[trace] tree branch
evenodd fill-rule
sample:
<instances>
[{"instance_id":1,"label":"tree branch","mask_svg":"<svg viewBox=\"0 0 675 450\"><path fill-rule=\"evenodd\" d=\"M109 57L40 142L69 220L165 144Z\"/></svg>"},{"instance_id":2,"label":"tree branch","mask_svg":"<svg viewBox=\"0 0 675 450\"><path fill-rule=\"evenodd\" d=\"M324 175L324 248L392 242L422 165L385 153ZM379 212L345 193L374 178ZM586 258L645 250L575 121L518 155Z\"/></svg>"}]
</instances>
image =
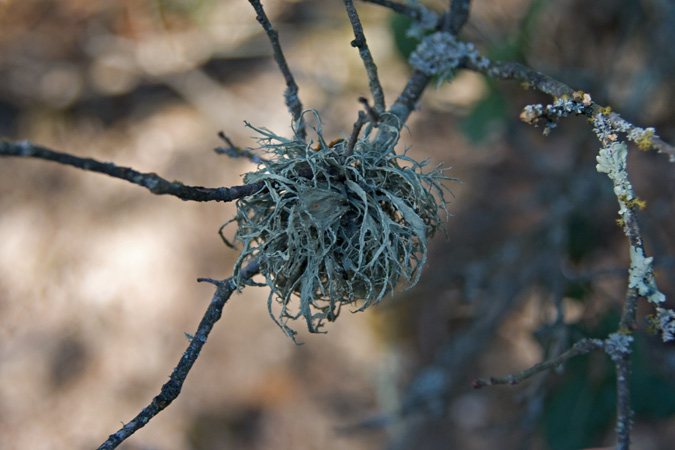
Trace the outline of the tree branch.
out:
<instances>
[{"instance_id":1,"label":"tree branch","mask_svg":"<svg viewBox=\"0 0 675 450\"><path fill-rule=\"evenodd\" d=\"M357 47L364 64L369 82L369 86L374 102L374 107L377 112L381 114L385 111L385 100L383 91L379 79L376 65L369 50L362 26L359 17L352 0L343 0L346 10L354 32L355 38L351 43L352 47Z\"/></svg>"},{"instance_id":2,"label":"tree branch","mask_svg":"<svg viewBox=\"0 0 675 450\"><path fill-rule=\"evenodd\" d=\"M482 64L467 60L462 68L481 73L493 79L519 81L526 88L532 88L556 98L560 98L564 96L572 97L578 91L562 82L534 70L517 62L507 62L493 61L483 57ZM675 162L675 148L658 137L652 137L650 143L658 152L667 154L671 162ZM598 112L603 106L593 102L589 107L594 115ZM614 121L623 120L617 113L610 113L607 120Z\"/></svg>"},{"instance_id":3,"label":"tree branch","mask_svg":"<svg viewBox=\"0 0 675 450\"><path fill-rule=\"evenodd\" d=\"M262 189L264 185L262 182L228 188L224 187L216 188L207 188L199 186L188 186L176 181L171 182L153 173L143 173L127 167L118 166L112 163L103 162L90 158L82 158L65 153L54 151L31 143L27 141L15 143L0 140L0 156L10 156L42 159L68 165L88 171L102 173L112 177L122 179L145 188L157 195L171 195L184 200L203 202L210 201L228 202L251 195Z\"/></svg>"},{"instance_id":4,"label":"tree branch","mask_svg":"<svg viewBox=\"0 0 675 450\"><path fill-rule=\"evenodd\" d=\"M192 336L188 347L170 376L170 380L163 385L159 394L137 416L115 433L110 436L97 450L109 450L113 449L145 425L160 412L172 403L178 396L189 372L199 356L202 348L206 341L214 325L222 315L222 310L225 304L236 289L232 277L222 281L218 281L210 279L201 279L197 281L205 281L215 284L217 289L198 327L196 334ZM259 272L259 262L256 260L243 269L242 274L245 279L249 279Z\"/></svg>"},{"instance_id":5,"label":"tree branch","mask_svg":"<svg viewBox=\"0 0 675 450\"><path fill-rule=\"evenodd\" d=\"M576 90L563 83L519 63L515 62L506 62L487 60L488 64L480 65L471 61L467 61L464 67L469 70L476 71L494 79L507 80L515 80L521 82L527 88L531 87L554 97L561 97L565 95L571 96Z\"/></svg>"},{"instance_id":6,"label":"tree branch","mask_svg":"<svg viewBox=\"0 0 675 450\"><path fill-rule=\"evenodd\" d=\"M415 70L401 93L389 110L390 115L383 117L383 121L399 130L407 120L413 110L415 110L418 102L424 90L431 79L431 77L418 70Z\"/></svg>"},{"instance_id":7,"label":"tree branch","mask_svg":"<svg viewBox=\"0 0 675 450\"><path fill-rule=\"evenodd\" d=\"M302 139L306 138L305 125L302 115L303 108L298 96L299 89L289 68L282 50L277 32L272 26L259 0L249 0L257 15L256 18L263 28L271 42L274 58L285 79L287 87L284 94L286 104L296 124L296 133Z\"/></svg>"}]
</instances>

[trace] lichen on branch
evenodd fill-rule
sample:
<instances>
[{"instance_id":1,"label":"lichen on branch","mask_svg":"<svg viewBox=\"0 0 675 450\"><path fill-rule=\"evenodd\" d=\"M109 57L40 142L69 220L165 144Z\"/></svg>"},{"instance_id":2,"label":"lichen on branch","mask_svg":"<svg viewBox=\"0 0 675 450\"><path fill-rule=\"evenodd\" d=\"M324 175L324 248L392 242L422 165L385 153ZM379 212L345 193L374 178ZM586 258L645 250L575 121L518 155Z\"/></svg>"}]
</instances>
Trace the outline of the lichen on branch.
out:
<instances>
[{"instance_id":1,"label":"lichen on branch","mask_svg":"<svg viewBox=\"0 0 675 450\"><path fill-rule=\"evenodd\" d=\"M444 194L450 192L441 182L449 179L439 167L427 172L422 171L427 161L419 162L394 150L398 140L398 132L389 141L371 140L370 129L356 142L352 151L345 151L345 142L328 143L318 126L318 144L280 137L266 129L250 127L260 134L260 150L269 154L256 170L245 175L246 183L264 183L263 188L256 195L237 201L237 213L233 221L239 226L233 240L243 246L234 270L234 280L241 287L248 282L239 276L242 267L254 259L260 260L260 271L271 291L268 302L270 314L290 337L296 333L286 322L300 318L305 320L310 332L320 332L325 321L335 321L342 306L353 305L360 311L378 302L401 282L410 287L416 284L427 255L427 239L443 226L439 211L447 211ZM273 312L277 303L281 305L280 313Z\"/></svg>"},{"instance_id":2,"label":"lichen on branch","mask_svg":"<svg viewBox=\"0 0 675 450\"><path fill-rule=\"evenodd\" d=\"M423 38L422 41L411 55L409 61L414 68L429 76L438 76L438 84L454 78L454 73L461 64L466 64L466 60L480 67L487 65L487 60L479 56L478 51L474 49L473 44L459 41L455 36L450 33L441 30Z\"/></svg>"}]
</instances>

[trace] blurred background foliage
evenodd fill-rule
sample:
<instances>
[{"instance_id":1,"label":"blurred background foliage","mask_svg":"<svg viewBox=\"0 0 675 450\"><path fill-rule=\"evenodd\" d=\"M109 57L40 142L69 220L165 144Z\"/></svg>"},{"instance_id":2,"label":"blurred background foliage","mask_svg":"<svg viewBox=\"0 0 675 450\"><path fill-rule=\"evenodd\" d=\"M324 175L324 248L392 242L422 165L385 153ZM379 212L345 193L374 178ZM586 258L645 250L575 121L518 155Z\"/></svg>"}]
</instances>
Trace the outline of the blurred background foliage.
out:
<instances>
[{"instance_id":1,"label":"blurred background foliage","mask_svg":"<svg viewBox=\"0 0 675 450\"><path fill-rule=\"evenodd\" d=\"M547 137L517 120L523 106L552 100L512 82L496 82L460 71L454 82L428 89L402 138L415 157L452 166L454 197L448 222L448 239L436 236L421 284L364 313L344 316L320 336L303 334L301 347L294 346L267 316L264 289L247 289L232 299L177 402L121 447L127 449L317 448L462 449L575 449L613 444L614 380L611 361L602 354L590 355L515 387L472 390L469 382L476 377L514 373L561 351L581 337L602 337L614 329L626 288L628 242L615 222L618 207L607 178L594 170L598 144L583 118L568 118ZM0 448L72 449L96 446L150 401L186 347L183 332L193 333L213 289L193 283L198 276L228 277L236 254L220 245L217 228L234 214L233 205L190 204L151 195L125 183L40 162L2 159L0 167ZM290 134L281 78L250 5L245 0L7 0L0 2L0 135L158 173L167 178L205 186L234 186L253 165L213 153L221 129L241 147L254 144L242 121ZM664 0L501 0L472 3L471 19L460 35L490 58L517 60L587 93L641 127L654 126L664 140L674 143L675 5ZM296 77L304 105L321 111L326 134L348 134L368 85L341 2L321 0L264 1ZM637 331L633 391L636 424L633 437L636 450L662 450L675 438L674 349L649 334L643 318ZM671 300L675 291L674 257L675 175L664 156L631 148L629 170L638 195L648 203L640 218L648 253L654 255L659 287ZM406 22L377 6L357 3L390 105L411 73L403 56L414 47L405 38ZM439 0L420 2L437 10L448 2ZM652 311L642 304L641 319Z\"/></svg>"}]
</instances>

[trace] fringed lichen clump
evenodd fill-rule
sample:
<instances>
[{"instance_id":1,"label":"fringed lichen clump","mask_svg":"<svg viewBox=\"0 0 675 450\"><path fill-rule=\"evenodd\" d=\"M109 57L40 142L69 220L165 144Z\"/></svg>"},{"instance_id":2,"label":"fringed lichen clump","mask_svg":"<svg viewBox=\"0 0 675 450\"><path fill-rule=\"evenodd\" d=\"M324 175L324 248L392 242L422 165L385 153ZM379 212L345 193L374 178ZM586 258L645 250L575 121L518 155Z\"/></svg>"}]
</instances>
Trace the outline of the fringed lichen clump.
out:
<instances>
[{"instance_id":1,"label":"fringed lichen clump","mask_svg":"<svg viewBox=\"0 0 675 450\"><path fill-rule=\"evenodd\" d=\"M245 183L263 182L262 190L252 196L238 201L236 220L238 227L234 239L243 245L242 252L235 266L234 281L240 285L247 283L239 275L243 266L258 258L260 271L271 291L267 305L274 320L292 337L295 333L286 322L304 317L310 332L319 332L324 322L336 320L342 306L356 304L362 310L378 302L401 281L412 287L418 280L427 255L427 240L442 224L438 211L445 210L443 179L447 179L439 168L423 173L426 162L417 162L405 155L398 155L393 151L399 135L392 132L393 138L381 143L367 135L360 139L349 152L345 142L329 145L318 128L318 143L280 137L267 130L250 127L260 134L260 149L268 153L256 171L245 174ZM280 305L280 312L274 312L276 302Z\"/></svg>"}]
</instances>

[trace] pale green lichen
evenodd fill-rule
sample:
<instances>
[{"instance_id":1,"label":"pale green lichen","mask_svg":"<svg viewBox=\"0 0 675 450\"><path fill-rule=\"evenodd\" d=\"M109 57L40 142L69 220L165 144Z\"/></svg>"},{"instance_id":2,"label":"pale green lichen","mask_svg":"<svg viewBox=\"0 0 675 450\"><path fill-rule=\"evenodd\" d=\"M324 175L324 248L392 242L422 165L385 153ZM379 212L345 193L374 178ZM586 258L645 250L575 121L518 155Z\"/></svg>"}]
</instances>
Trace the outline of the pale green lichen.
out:
<instances>
[{"instance_id":1,"label":"pale green lichen","mask_svg":"<svg viewBox=\"0 0 675 450\"><path fill-rule=\"evenodd\" d=\"M659 304L665 302L665 295L657 289L652 268L653 257L645 257L644 252L641 248L631 246L630 252L631 262L631 266L629 270L629 287L637 290L640 295L646 298L652 303Z\"/></svg>"},{"instance_id":2,"label":"pale green lichen","mask_svg":"<svg viewBox=\"0 0 675 450\"><path fill-rule=\"evenodd\" d=\"M619 214L623 216L630 212L630 209L643 203L636 199L626 169L628 148L625 142L614 142L609 146L601 149L596 159L597 163L596 168L598 172L606 173L613 183L614 191L620 206ZM653 257L646 257L642 248L631 246L630 252L631 262L629 273L629 287L637 290L640 295L646 298L651 302L659 304L665 301L665 296L657 289L652 268Z\"/></svg>"},{"instance_id":3,"label":"pale green lichen","mask_svg":"<svg viewBox=\"0 0 675 450\"><path fill-rule=\"evenodd\" d=\"M304 318L310 332L319 332L324 322L336 320L342 306L358 304L358 311L378 302L401 282L411 286L417 282L427 254L427 240L442 224L438 211L445 210L444 188L440 181L448 179L438 167L426 173L421 170L427 164L394 152L399 133L392 133L393 138L383 143L371 139L368 133L355 144L353 151L346 151L344 142L330 147L318 127L318 146L299 139L287 139L262 128L250 127L260 134L260 149L269 154L256 171L246 174L245 183L263 182L264 186L258 193L238 201L236 218L238 228L234 238L243 248L234 270L234 282L240 287L247 282L240 274L242 268L255 259L259 260L261 273L271 291L267 304L274 319L292 338L296 332L287 325L288 320ZM273 312L278 302L281 312Z\"/></svg>"},{"instance_id":4,"label":"pale green lichen","mask_svg":"<svg viewBox=\"0 0 675 450\"><path fill-rule=\"evenodd\" d=\"M633 215L632 210L636 207L642 207L645 203L636 198L626 170L627 158L627 146L625 142L612 142L609 146L601 149L598 155L596 168L598 172L606 173L613 183L614 191L620 206L619 213L622 217L620 223L625 224L624 218ZM666 298L664 294L658 290L655 279L652 265L654 257L646 257L644 250L641 246L631 245L630 250L631 265L629 271L628 286L650 302L658 305L664 303ZM675 326L671 315L664 314L662 308L657 308L660 316L654 322L655 326L662 332L664 341L672 339Z\"/></svg>"},{"instance_id":5,"label":"pale green lichen","mask_svg":"<svg viewBox=\"0 0 675 450\"><path fill-rule=\"evenodd\" d=\"M624 215L630 208L629 202L633 200L635 196L626 169L628 148L625 142L614 142L607 147L601 149L596 159L597 163L596 170L602 173L606 173L613 183L615 195L619 201L620 207L619 214Z\"/></svg>"},{"instance_id":6,"label":"pale green lichen","mask_svg":"<svg viewBox=\"0 0 675 450\"><path fill-rule=\"evenodd\" d=\"M627 177L626 169L627 147L624 142L614 142L608 147L602 148L596 158L597 162L596 169L598 172L607 173L610 178L616 184L625 184Z\"/></svg>"}]
</instances>

